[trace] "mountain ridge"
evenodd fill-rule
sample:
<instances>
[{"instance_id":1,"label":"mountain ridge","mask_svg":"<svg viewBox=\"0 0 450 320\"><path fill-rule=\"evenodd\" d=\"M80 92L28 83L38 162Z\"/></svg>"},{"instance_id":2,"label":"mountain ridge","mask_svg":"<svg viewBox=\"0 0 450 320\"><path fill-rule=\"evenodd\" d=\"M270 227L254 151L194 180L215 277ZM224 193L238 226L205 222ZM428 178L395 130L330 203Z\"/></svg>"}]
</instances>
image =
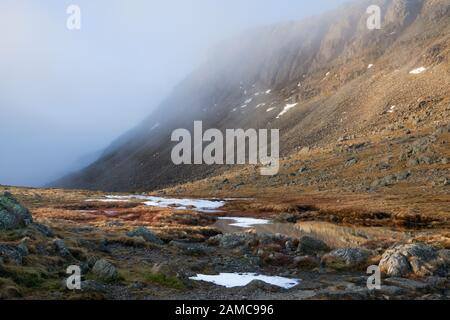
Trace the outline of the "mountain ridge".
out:
<instances>
[{"instance_id":1,"label":"mountain ridge","mask_svg":"<svg viewBox=\"0 0 450 320\"><path fill-rule=\"evenodd\" d=\"M60 179L51 185L69 188L97 189L108 191L148 191L220 174L231 168L224 166L176 166L171 163L170 151L174 144L170 142L170 133L177 128L191 129L194 120L203 120L204 128L278 128L281 132L281 154L287 155L303 148L327 145L346 135L368 135L385 122L384 115L391 106L401 104L407 109L419 98L437 96L443 104L448 98L449 71L448 64L450 36L450 4L442 0L379 0L355 2L324 15L320 18L271 26L252 31L222 45L208 61L179 84L161 106L138 126L114 142L99 160L79 172ZM382 30L368 30L366 26L367 6L378 4L383 13ZM299 104L282 117L276 118L288 103ZM426 73L413 77L409 71L426 65ZM406 119L398 119L400 124ZM430 122L426 118L422 124Z\"/></svg>"}]
</instances>

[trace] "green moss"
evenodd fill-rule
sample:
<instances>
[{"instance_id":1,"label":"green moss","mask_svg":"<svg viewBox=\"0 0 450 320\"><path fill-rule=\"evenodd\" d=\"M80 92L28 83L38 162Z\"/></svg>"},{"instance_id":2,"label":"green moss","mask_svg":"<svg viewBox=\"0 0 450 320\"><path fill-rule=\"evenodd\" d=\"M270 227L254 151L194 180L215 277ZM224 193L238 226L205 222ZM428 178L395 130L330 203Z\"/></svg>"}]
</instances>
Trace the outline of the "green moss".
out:
<instances>
[{"instance_id":1,"label":"green moss","mask_svg":"<svg viewBox=\"0 0 450 320\"><path fill-rule=\"evenodd\" d=\"M161 273L149 273L145 275L145 279L150 282L166 287L171 288L177 289L181 289L185 288L185 286L181 280L175 277L166 275Z\"/></svg>"},{"instance_id":2,"label":"green moss","mask_svg":"<svg viewBox=\"0 0 450 320\"><path fill-rule=\"evenodd\" d=\"M48 277L46 273L41 270L37 268L21 267L16 267L8 266L1 270L0 271L0 276L6 277L11 279L17 284L24 287L31 288L37 288L41 287Z\"/></svg>"},{"instance_id":3,"label":"green moss","mask_svg":"<svg viewBox=\"0 0 450 320\"><path fill-rule=\"evenodd\" d=\"M36 288L41 287L44 282L45 281L39 272L31 272L27 271L25 272L21 272L13 274L12 273L12 278L17 284L22 285L29 288Z\"/></svg>"}]
</instances>

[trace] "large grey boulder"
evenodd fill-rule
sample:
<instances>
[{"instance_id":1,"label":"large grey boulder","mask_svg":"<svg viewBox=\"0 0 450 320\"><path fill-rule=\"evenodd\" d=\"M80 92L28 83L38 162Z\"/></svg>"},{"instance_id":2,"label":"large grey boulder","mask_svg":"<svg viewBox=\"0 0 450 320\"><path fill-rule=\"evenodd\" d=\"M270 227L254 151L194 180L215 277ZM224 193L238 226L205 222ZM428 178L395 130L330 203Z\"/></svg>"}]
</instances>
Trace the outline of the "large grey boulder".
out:
<instances>
[{"instance_id":1,"label":"large grey boulder","mask_svg":"<svg viewBox=\"0 0 450 320\"><path fill-rule=\"evenodd\" d=\"M413 244L407 244L397 245L385 251L379 264L380 271L391 277L406 277L413 274L417 276L427 276L445 274L448 266L443 256L436 251L433 247L424 244L416 243Z\"/></svg>"},{"instance_id":2,"label":"large grey boulder","mask_svg":"<svg viewBox=\"0 0 450 320\"><path fill-rule=\"evenodd\" d=\"M142 237L145 241L157 244L163 244L164 242L152 232L148 229L144 227L139 227L136 229L128 232L126 236L133 237Z\"/></svg>"},{"instance_id":3,"label":"large grey boulder","mask_svg":"<svg viewBox=\"0 0 450 320\"><path fill-rule=\"evenodd\" d=\"M92 270L92 271L96 276L102 280L107 281L112 281L117 279L118 277L118 273L114 265L104 259L99 259L101 260L97 260Z\"/></svg>"},{"instance_id":4,"label":"large grey boulder","mask_svg":"<svg viewBox=\"0 0 450 320\"><path fill-rule=\"evenodd\" d=\"M27 208L20 204L18 200L14 198L12 194L8 192L4 192L0 197L0 230L10 230L25 227L34 222L30 213Z\"/></svg>"}]
</instances>

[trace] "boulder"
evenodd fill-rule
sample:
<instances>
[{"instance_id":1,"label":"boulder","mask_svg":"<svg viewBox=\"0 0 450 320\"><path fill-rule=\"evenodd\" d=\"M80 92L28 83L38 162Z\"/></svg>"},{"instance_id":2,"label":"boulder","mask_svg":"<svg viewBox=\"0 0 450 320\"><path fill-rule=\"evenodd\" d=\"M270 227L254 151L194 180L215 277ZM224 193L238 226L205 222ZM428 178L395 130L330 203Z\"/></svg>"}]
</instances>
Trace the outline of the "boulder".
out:
<instances>
[{"instance_id":1,"label":"boulder","mask_svg":"<svg viewBox=\"0 0 450 320\"><path fill-rule=\"evenodd\" d=\"M65 245L65 242L61 239L55 239L53 242L53 244L58 255L59 255L62 257L67 258L72 257L72 256L70 252Z\"/></svg>"},{"instance_id":2,"label":"boulder","mask_svg":"<svg viewBox=\"0 0 450 320\"><path fill-rule=\"evenodd\" d=\"M212 237L208 239L208 244L213 245L218 245L224 248L228 248L229 249L234 248L245 245L248 243L256 240L256 235L252 233L245 232L243 233L237 233L223 234Z\"/></svg>"},{"instance_id":3,"label":"boulder","mask_svg":"<svg viewBox=\"0 0 450 320\"><path fill-rule=\"evenodd\" d=\"M385 251L379 264L380 271L391 277L406 277L413 274L420 277L445 274L448 265L441 253L439 254L433 247L423 244L416 243L412 244L407 244L397 245Z\"/></svg>"},{"instance_id":4,"label":"boulder","mask_svg":"<svg viewBox=\"0 0 450 320\"><path fill-rule=\"evenodd\" d=\"M32 216L31 215L27 208L20 204L17 199L14 198L13 195L8 192L4 192L0 197L0 230L10 230L15 229L22 228L27 226L33 222Z\"/></svg>"},{"instance_id":5,"label":"boulder","mask_svg":"<svg viewBox=\"0 0 450 320\"><path fill-rule=\"evenodd\" d=\"M357 269L363 267L367 267L367 263L371 253L370 251L362 248L340 248L333 251L323 256L321 261L324 265L332 268L343 269Z\"/></svg>"},{"instance_id":6,"label":"boulder","mask_svg":"<svg viewBox=\"0 0 450 320\"><path fill-rule=\"evenodd\" d=\"M133 237L142 237L145 241L150 242L156 244L164 244L164 242L151 231L145 227L139 227L136 229L128 232L126 236Z\"/></svg>"},{"instance_id":7,"label":"boulder","mask_svg":"<svg viewBox=\"0 0 450 320\"><path fill-rule=\"evenodd\" d=\"M104 259L99 259L101 260L97 260L92 269L92 272L98 277L103 280L108 281L112 281L117 279L118 277L118 273L114 265Z\"/></svg>"},{"instance_id":8,"label":"boulder","mask_svg":"<svg viewBox=\"0 0 450 320\"><path fill-rule=\"evenodd\" d=\"M23 261L23 257L27 255L28 254L28 250L25 251L24 248L19 247L20 245L18 246L10 244L1 244L0 247L0 258L5 260L7 262L13 262L13 263L21 265Z\"/></svg>"},{"instance_id":9,"label":"boulder","mask_svg":"<svg viewBox=\"0 0 450 320\"><path fill-rule=\"evenodd\" d=\"M308 236L304 236L299 239L299 243L297 248L297 252L301 255L316 255L320 253L326 252L330 250L327 244L321 240L317 239Z\"/></svg>"}]
</instances>

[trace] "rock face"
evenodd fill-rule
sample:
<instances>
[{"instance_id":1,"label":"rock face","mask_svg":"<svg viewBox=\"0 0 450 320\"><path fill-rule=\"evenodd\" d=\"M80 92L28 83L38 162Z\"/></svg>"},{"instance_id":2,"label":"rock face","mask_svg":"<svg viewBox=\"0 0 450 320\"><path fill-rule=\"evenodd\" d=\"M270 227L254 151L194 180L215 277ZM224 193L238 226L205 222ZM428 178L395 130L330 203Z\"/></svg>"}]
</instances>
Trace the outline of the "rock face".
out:
<instances>
[{"instance_id":1,"label":"rock face","mask_svg":"<svg viewBox=\"0 0 450 320\"><path fill-rule=\"evenodd\" d=\"M154 243L157 244L163 244L164 242L152 232L148 229L144 227L140 227L136 229L127 233L128 236L131 237L141 237L148 242Z\"/></svg>"},{"instance_id":2,"label":"rock face","mask_svg":"<svg viewBox=\"0 0 450 320\"><path fill-rule=\"evenodd\" d=\"M340 248L333 251L327 254L322 257L322 263L328 267L337 268L347 268L352 269L354 268L365 267L370 256L370 251L365 249L357 248Z\"/></svg>"},{"instance_id":3,"label":"rock face","mask_svg":"<svg viewBox=\"0 0 450 320\"><path fill-rule=\"evenodd\" d=\"M322 252L326 252L329 251L329 247L326 244L326 243L321 240L317 239L308 236L304 236L299 239L299 243L297 248L297 252L301 255L316 255Z\"/></svg>"},{"instance_id":4,"label":"rock face","mask_svg":"<svg viewBox=\"0 0 450 320\"><path fill-rule=\"evenodd\" d=\"M117 279L118 277L118 273L114 265L111 264L111 263L104 259L97 260L92 270L93 273L101 279L107 281L112 281Z\"/></svg>"},{"instance_id":5,"label":"rock face","mask_svg":"<svg viewBox=\"0 0 450 320\"><path fill-rule=\"evenodd\" d=\"M8 192L4 192L0 197L0 230L9 230L21 228L26 226L32 223L33 221L32 217L29 211L14 198L13 195Z\"/></svg>"},{"instance_id":6,"label":"rock face","mask_svg":"<svg viewBox=\"0 0 450 320\"><path fill-rule=\"evenodd\" d=\"M385 251L379 264L380 270L385 274L392 277L406 277L413 274L417 276L425 276L440 275L447 272L448 266L444 258L432 247L422 244L404 244L402 245L398 245Z\"/></svg>"},{"instance_id":7,"label":"rock face","mask_svg":"<svg viewBox=\"0 0 450 320\"><path fill-rule=\"evenodd\" d=\"M82 171L66 177L54 184L58 186L114 191L153 190L191 180L205 178L211 175L211 166L175 166L170 159L170 133L177 128L191 129L194 120L201 120L211 128L223 130L231 126L237 128L274 127L280 128L282 153L288 153L299 147L316 145L332 140L344 143L365 127L389 116L396 117L397 112L382 115L387 105L392 105L392 100L402 100L404 105L416 103L418 96L441 96L436 86L447 82L446 68L449 1L406 0L386 1L361 0L316 19L281 24L254 30L227 41L214 50L205 63L178 85L176 90L140 125L115 141L100 159ZM376 2L383 13L383 28L374 33L366 30L367 8ZM423 58L420 64L432 67L434 72L426 72L428 87L418 80L426 74L413 77L403 68L417 62L419 56ZM283 116L275 117L286 103L291 103L303 102ZM375 86L384 95L378 99L360 99L372 92ZM398 66L402 66L398 77L386 79L383 75L391 72ZM374 183L374 189L391 182L391 178ZM229 182L237 188L247 181ZM369 71L362 61L374 63ZM271 112L265 111L272 103L275 109ZM433 117L428 117L420 122L432 121ZM158 130L148 130L158 123ZM349 158L348 167L356 164ZM342 110L336 113L336 106L342 106ZM237 112L236 108L244 105L244 109ZM256 109L262 102L267 106ZM130 178L137 170L141 173ZM424 101L424 110L428 102ZM429 23L432 27L424 28Z\"/></svg>"}]
</instances>

